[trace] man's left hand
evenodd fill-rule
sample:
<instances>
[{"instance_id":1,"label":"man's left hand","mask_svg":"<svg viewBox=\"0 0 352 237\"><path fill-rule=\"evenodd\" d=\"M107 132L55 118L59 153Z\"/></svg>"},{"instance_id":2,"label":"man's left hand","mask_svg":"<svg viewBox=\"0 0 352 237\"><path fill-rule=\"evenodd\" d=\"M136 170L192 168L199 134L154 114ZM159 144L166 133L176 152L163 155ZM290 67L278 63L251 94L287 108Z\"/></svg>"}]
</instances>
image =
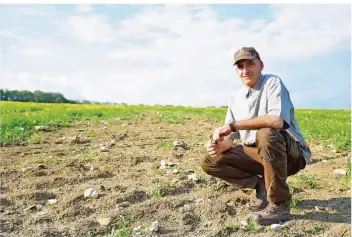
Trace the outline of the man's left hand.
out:
<instances>
[{"instance_id":1,"label":"man's left hand","mask_svg":"<svg viewBox=\"0 0 352 237\"><path fill-rule=\"evenodd\" d=\"M231 129L229 125L226 124L220 127L216 128L213 134L213 140L219 142L223 141L225 135L226 136L231 134Z\"/></svg>"}]
</instances>

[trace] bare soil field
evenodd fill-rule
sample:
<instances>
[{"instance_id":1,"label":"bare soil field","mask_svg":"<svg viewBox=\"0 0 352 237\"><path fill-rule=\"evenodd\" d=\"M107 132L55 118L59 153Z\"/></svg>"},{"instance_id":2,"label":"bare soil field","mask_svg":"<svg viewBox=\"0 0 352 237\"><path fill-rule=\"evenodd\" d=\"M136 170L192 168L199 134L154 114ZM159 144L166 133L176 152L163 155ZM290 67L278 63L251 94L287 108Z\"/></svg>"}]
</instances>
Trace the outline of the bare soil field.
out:
<instances>
[{"instance_id":1,"label":"bare soil field","mask_svg":"<svg viewBox=\"0 0 352 237\"><path fill-rule=\"evenodd\" d=\"M254 197L255 193L233 187L222 181L206 175L199 166L199 159L206 154L204 147L207 137L218 124L211 120L197 120L193 123L173 124L160 120L150 112L150 114L128 119L107 120L96 123L83 121L74 123L69 127L48 132L38 131L36 136L29 142L24 144L13 144L1 148L1 190L0 213L1 217L0 236L9 237L100 236L158 236L162 237L181 236L199 237L208 236L314 236L338 237L350 236L351 218L350 184L343 175L334 173L334 169L344 169L350 156L348 152L337 153L331 149L325 148L316 144L310 144L313 154L311 163L302 171L288 180L293 194L291 219L284 224L285 228L276 232L269 227L253 224L249 218L252 213L245 208L245 203ZM89 198L83 196L87 188L95 188L97 196ZM160 223L157 231L148 230L154 220ZM200 180L194 180L188 177L193 174ZM160 167L163 159L166 167Z\"/></svg>"}]
</instances>

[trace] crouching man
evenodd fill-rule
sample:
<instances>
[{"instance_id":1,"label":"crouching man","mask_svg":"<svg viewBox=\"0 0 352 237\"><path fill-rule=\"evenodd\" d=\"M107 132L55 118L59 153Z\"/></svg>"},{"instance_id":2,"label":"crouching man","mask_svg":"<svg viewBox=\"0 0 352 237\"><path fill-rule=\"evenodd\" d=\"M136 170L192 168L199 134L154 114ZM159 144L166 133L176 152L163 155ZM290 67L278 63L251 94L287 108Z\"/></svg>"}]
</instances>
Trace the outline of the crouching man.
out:
<instances>
[{"instance_id":1,"label":"crouching man","mask_svg":"<svg viewBox=\"0 0 352 237\"><path fill-rule=\"evenodd\" d=\"M209 143L206 147L208 155L201 160L201 168L208 174L214 176L241 188L251 188L256 190L256 199L248 203L246 207L255 212L252 216L253 220L262 225L268 225L288 220L290 216L290 202L291 196L287 182L287 177L295 174L305 167L311 156L311 152L303 137L295 118L293 105L288 91L279 77L271 74L261 74L264 66L257 51L251 47L243 47L234 54L236 72L244 85L231 96L224 125L215 129L212 137L213 143ZM244 145L233 146L234 139L241 139Z\"/></svg>"}]
</instances>

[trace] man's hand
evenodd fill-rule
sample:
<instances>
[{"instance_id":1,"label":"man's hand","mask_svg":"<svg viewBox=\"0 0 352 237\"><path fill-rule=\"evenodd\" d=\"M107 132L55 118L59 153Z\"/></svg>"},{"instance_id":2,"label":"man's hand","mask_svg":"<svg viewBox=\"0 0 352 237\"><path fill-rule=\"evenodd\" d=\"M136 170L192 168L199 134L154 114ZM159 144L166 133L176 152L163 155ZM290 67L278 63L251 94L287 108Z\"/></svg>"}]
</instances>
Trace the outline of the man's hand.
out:
<instances>
[{"instance_id":1,"label":"man's hand","mask_svg":"<svg viewBox=\"0 0 352 237\"><path fill-rule=\"evenodd\" d=\"M206 145L205 147L210 156L213 158L220 156L221 154L222 153L232 148L233 142L233 140L228 137L224 137L222 141L220 142L215 142L212 138L213 135L211 135L209 136L210 140Z\"/></svg>"},{"instance_id":2,"label":"man's hand","mask_svg":"<svg viewBox=\"0 0 352 237\"><path fill-rule=\"evenodd\" d=\"M219 142L223 141L224 137L231 134L231 128L228 124L224 125L215 129L215 130L212 137L213 140Z\"/></svg>"},{"instance_id":3,"label":"man's hand","mask_svg":"<svg viewBox=\"0 0 352 237\"><path fill-rule=\"evenodd\" d=\"M218 157L216 156L220 155L220 147L219 143L212 140L209 140L206 145L205 147L210 156L213 158Z\"/></svg>"}]
</instances>

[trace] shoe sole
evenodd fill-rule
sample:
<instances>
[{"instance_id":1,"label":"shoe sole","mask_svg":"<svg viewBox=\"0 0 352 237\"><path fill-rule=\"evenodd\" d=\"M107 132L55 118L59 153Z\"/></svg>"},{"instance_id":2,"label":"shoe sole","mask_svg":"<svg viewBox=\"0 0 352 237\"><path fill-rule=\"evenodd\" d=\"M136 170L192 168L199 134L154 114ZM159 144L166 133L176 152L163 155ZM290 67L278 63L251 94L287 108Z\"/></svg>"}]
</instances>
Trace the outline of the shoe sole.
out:
<instances>
[{"instance_id":1,"label":"shoe sole","mask_svg":"<svg viewBox=\"0 0 352 237\"><path fill-rule=\"evenodd\" d=\"M267 225L276 224L281 222L288 221L290 219L290 215L289 213L285 213L281 215L276 218L276 220L270 219L260 219L259 218L258 223L262 225Z\"/></svg>"}]
</instances>

